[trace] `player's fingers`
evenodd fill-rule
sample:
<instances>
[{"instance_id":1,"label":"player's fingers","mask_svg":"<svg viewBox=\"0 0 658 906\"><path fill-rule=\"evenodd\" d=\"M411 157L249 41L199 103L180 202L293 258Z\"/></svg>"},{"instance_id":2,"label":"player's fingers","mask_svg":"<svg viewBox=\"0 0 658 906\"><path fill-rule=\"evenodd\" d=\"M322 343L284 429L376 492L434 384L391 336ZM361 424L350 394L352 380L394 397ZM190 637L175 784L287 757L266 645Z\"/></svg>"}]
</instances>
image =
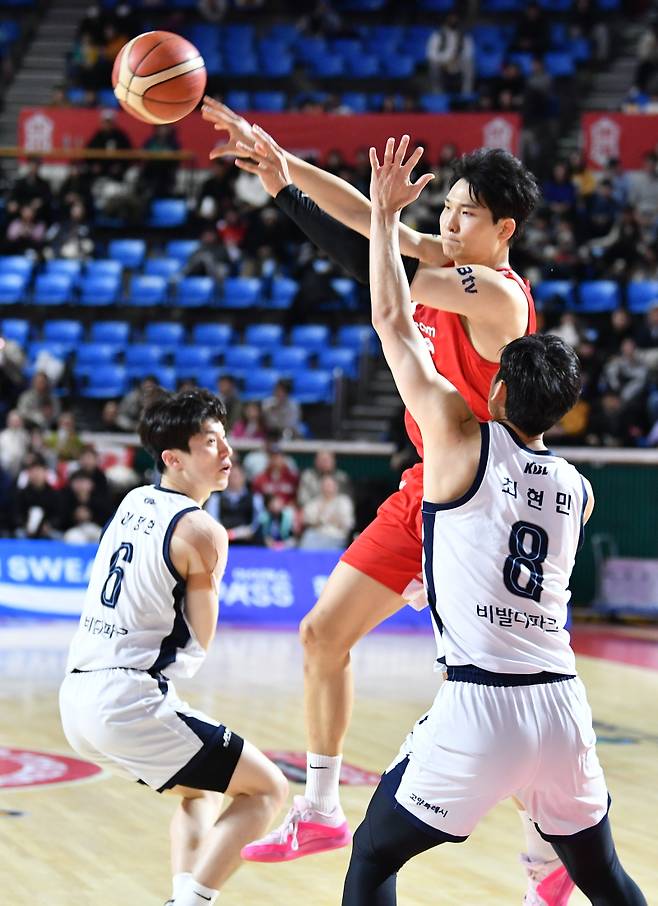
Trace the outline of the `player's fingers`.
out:
<instances>
[{"instance_id":1,"label":"player's fingers","mask_svg":"<svg viewBox=\"0 0 658 906\"><path fill-rule=\"evenodd\" d=\"M204 96L203 103L204 101L204 106L216 114L219 114L231 120L238 120L239 116L229 107L222 103L208 96Z\"/></svg>"},{"instance_id":2,"label":"player's fingers","mask_svg":"<svg viewBox=\"0 0 658 906\"><path fill-rule=\"evenodd\" d=\"M266 143L273 149L278 148L278 145L269 133L268 133L258 125L254 124L252 127L253 131Z\"/></svg>"},{"instance_id":3,"label":"player's fingers","mask_svg":"<svg viewBox=\"0 0 658 906\"><path fill-rule=\"evenodd\" d=\"M376 150L374 147L370 147L369 152L369 157L371 165L373 171L379 170L379 163Z\"/></svg>"},{"instance_id":4,"label":"player's fingers","mask_svg":"<svg viewBox=\"0 0 658 906\"><path fill-rule=\"evenodd\" d=\"M245 143L237 142L234 149L232 152L236 157L245 158L251 158L260 160L262 156L255 147L250 146Z\"/></svg>"},{"instance_id":5,"label":"player's fingers","mask_svg":"<svg viewBox=\"0 0 658 906\"><path fill-rule=\"evenodd\" d=\"M416 182L412 184L413 188L417 190L416 197L418 197L427 184L434 179L434 174L423 174Z\"/></svg>"},{"instance_id":6,"label":"player's fingers","mask_svg":"<svg viewBox=\"0 0 658 906\"><path fill-rule=\"evenodd\" d=\"M424 152L424 148L420 147L417 147L409 158L404 167L405 171L409 174L419 162Z\"/></svg>"},{"instance_id":7,"label":"player's fingers","mask_svg":"<svg viewBox=\"0 0 658 906\"><path fill-rule=\"evenodd\" d=\"M393 158L393 154L395 143L395 139L390 136L386 143L384 155L384 164L391 165Z\"/></svg>"},{"instance_id":8,"label":"player's fingers","mask_svg":"<svg viewBox=\"0 0 658 906\"><path fill-rule=\"evenodd\" d=\"M259 174L259 164L257 164L252 161L246 159L236 158L234 162L235 166L246 171L250 173Z\"/></svg>"},{"instance_id":9,"label":"player's fingers","mask_svg":"<svg viewBox=\"0 0 658 906\"><path fill-rule=\"evenodd\" d=\"M234 145L224 144L212 149L209 155L210 159L216 159L225 156L236 156L237 153Z\"/></svg>"},{"instance_id":10,"label":"player's fingers","mask_svg":"<svg viewBox=\"0 0 658 906\"><path fill-rule=\"evenodd\" d=\"M402 166L404 159L409 143L410 137L406 134L402 136L402 137L394 158L396 164Z\"/></svg>"}]
</instances>

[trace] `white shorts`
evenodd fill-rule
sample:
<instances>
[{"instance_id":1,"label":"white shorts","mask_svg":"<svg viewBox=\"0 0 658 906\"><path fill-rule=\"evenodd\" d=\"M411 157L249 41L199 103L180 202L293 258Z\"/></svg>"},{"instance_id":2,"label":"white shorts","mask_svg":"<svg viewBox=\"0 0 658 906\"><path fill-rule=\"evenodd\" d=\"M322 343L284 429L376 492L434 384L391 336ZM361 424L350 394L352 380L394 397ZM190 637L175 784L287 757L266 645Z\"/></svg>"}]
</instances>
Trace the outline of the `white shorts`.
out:
<instances>
[{"instance_id":1,"label":"white shorts","mask_svg":"<svg viewBox=\"0 0 658 906\"><path fill-rule=\"evenodd\" d=\"M557 682L497 687L461 681L444 681L429 712L418 721L382 780L393 792L396 804L412 822L428 833L438 831L462 840L470 834L478 822L495 804L515 794L524 804L530 816L545 835L570 835L595 825L607 814L608 796L604 776L595 749L596 738L584 687L578 677Z\"/></svg>"},{"instance_id":2,"label":"white shorts","mask_svg":"<svg viewBox=\"0 0 658 906\"><path fill-rule=\"evenodd\" d=\"M226 789L242 751L243 739L229 729L179 699L172 683L139 670L117 668L67 674L60 689L60 711L64 732L71 747L82 756L119 775L132 780L138 780L159 791L177 784L198 788L222 791Z\"/></svg>"}]
</instances>

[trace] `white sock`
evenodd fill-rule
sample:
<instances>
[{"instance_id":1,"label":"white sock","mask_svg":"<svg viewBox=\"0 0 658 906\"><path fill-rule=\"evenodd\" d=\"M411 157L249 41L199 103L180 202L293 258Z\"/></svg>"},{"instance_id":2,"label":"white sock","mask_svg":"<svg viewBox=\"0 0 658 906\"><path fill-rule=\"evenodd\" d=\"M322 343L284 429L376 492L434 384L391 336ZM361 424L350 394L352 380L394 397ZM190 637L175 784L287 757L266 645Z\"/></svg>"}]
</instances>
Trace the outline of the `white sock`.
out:
<instances>
[{"instance_id":1,"label":"white sock","mask_svg":"<svg viewBox=\"0 0 658 906\"><path fill-rule=\"evenodd\" d=\"M342 755L330 756L307 752L307 770L305 792L305 798L309 800L317 810L325 814L329 814L339 807L339 783Z\"/></svg>"},{"instance_id":2,"label":"white sock","mask_svg":"<svg viewBox=\"0 0 658 906\"><path fill-rule=\"evenodd\" d=\"M175 899L175 906L205 906L206 902L210 906L215 903L219 895L219 890L208 888L199 883L190 875L186 885L181 892L178 893Z\"/></svg>"},{"instance_id":3,"label":"white sock","mask_svg":"<svg viewBox=\"0 0 658 906\"><path fill-rule=\"evenodd\" d=\"M538 832L533 821L527 812L519 809L518 814L522 824L526 843L526 853L531 859L541 862L547 862L555 860L558 857L551 844L543 839Z\"/></svg>"},{"instance_id":4,"label":"white sock","mask_svg":"<svg viewBox=\"0 0 658 906\"><path fill-rule=\"evenodd\" d=\"M193 877L191 872L179 872L181 873L174 874L172 878L172 899L175 900L181 894L188 882Z\"/></svg>"}]
</instances>

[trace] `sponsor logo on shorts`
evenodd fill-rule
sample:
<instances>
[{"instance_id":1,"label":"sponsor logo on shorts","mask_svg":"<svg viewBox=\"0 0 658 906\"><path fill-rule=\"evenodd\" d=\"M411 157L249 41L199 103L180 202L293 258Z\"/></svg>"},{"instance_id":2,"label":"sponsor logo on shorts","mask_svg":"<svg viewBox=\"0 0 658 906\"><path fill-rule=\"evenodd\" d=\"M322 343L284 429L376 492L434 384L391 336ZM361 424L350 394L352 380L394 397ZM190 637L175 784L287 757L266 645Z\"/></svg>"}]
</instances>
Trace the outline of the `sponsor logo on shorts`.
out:
<instances>
[{"instance_id":1,"label":"sponsor logo on shorts","mask_svg":"<svg viewBox=\"0 0 658 906\"><path fill-rule=\"evenodd\" d=\"M24 789L62 783L78 782L103 774L102 769L96 765L80 759L44 752L11 748L0 747L0 789Z\"/></svg>"},{"instance_id":2,"label":"sponsor logo on shorts","mask_svg":"<svg viewBox=\"0 0 658 906\"><path fill-rule=\"evenodd\" d=\"M229 746L232 734L232 730L225 728L223 736L223 747L226 748Z\"/></svg>"},{"instance_id":3,"label":"sponsor logo on shorts","mask_svg":"<svg viewBox=\"0 0 658 906\"><path fill-rule=\"evenodd\" d=\"M415 804L443 817L447 817L448 809L444 808L439 805L430 803L420 796L414 793L410 793L409 796L410 800Z\"/></svg>"}]
</instances>

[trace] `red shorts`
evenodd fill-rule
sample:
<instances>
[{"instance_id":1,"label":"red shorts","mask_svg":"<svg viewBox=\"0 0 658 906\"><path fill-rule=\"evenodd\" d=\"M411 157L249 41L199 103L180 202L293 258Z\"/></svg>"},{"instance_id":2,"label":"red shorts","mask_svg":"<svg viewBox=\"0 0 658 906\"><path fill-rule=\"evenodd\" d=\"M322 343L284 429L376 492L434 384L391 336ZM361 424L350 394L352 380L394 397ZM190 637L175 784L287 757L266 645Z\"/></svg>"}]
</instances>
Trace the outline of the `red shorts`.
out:
<instances>
[{"instance_id":1,"label":"red shorts","mask_svg":"<svg viewBox=\"0 0 658 906\"><path fill-rule=\"evenodd\" d=\"M399 490L390 495L378 509L375 518L342 555L341 560L401 595L409 585L422 571L422 521L421 510L423 491L423 465L421 461L403 473Z\"/></svg>"}]
</instances>

